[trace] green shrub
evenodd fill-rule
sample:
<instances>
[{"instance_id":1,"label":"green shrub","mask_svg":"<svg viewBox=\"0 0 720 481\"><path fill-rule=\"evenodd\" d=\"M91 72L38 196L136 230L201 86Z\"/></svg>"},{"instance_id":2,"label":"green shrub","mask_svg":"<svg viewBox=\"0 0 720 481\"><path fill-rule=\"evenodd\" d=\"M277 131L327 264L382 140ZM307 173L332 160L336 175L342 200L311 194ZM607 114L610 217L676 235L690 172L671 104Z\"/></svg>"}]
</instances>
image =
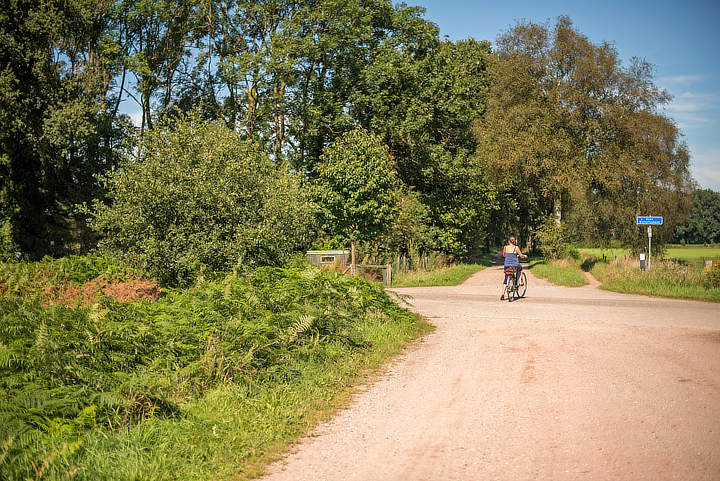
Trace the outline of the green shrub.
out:
<instances>
[{"instance_id":1,"label":"green shrub","mask_svg":"<svg viewBox=\"0 0 720 481\"><path fill-rule=\"evenodd\" d=\"M570 244L565 244L563 247L563 253L564 257L568 257L572 258L577 261L580 260L581 255L579 249L576 247Z\"/></svg>"},{"instance_id":2,"label":"green shrub","mask_svg":"<svg viewBox=\"0 0 720 481\"><path fill-rule=\"evenodd\" d=\"M148 133L140 149L142 161L127 160L119 171L108 177L109 204L95 203L91 226L102 235L100 246L103 251L146 271L162 283L172 285L187 285L206 271L226 271L238 263L249 266L281 265L289 254L305 243L312 215L310 206L299 179L271 161L260 146L242 140L240 134L219 123L208 123L191 116L172 120Z\"/></svg>"},{"instance_id":3,"label":"green shrub","mask_svg":"<svg viewBox=\"0 0 720 481\"><path fill-rule=\"evenodd\" d=\"M544 257L548 259L556 259L563 256L565 249L563 225L557 225L553 217L549 216L537 229L535 233L538 243L539 248Z\"/></svg>"}]
</instances>

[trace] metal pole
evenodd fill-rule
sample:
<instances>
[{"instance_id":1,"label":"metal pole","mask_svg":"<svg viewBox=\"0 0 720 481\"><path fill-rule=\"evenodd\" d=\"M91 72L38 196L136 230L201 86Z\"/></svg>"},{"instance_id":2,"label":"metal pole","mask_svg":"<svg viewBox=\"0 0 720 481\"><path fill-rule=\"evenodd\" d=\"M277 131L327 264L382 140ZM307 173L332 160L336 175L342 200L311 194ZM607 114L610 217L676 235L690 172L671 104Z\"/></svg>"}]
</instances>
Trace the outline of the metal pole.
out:
<instances>
[{"instance_id":1,"label":"metal pole","mask_svg":"<svg viewBox=\"0 0 720 481\"><path fill-rule=\"evenodd\" d=\"M648 242L649 246L648 255L648 266L647 270L650 271L651 267L651 245L652 231L652 227L648 225Z\"/></svg>"}]
</instances>

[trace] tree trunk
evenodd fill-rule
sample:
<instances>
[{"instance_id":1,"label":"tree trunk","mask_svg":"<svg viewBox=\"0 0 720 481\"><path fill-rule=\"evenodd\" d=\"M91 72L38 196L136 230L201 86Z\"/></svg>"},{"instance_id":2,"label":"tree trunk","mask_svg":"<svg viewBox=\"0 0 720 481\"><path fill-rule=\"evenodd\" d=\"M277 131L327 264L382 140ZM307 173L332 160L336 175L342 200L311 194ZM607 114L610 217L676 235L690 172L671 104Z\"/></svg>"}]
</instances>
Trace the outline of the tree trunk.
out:
<instances>
[{"instance_id":1,"label":"tree trunk","mask_svg":"<svg viewBox=\"0 0 720 481\"><path fill-rule=\"evenodd\" d=\"M554 215L556 227L561 225L562 215L562 209L561 198L560 194L556 194L558 195L554 198Z\"/></svg>"}]
</instances>

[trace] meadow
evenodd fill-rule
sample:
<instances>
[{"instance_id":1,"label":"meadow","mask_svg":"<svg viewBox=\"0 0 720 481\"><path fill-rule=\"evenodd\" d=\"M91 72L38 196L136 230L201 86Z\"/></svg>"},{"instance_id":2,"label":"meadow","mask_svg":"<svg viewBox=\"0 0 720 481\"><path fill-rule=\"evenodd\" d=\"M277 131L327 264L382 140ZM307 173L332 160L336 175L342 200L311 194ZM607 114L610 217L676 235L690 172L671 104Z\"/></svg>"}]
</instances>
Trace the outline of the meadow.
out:
<instances>
[{"instance_id":1,"label":"meadow","mask_svg":"<svg viewBox=\"0 0 720 481\"><path fill-rule=\"evenodd\" d=\"M580 287L588 284L588 282L575 260L571 258L563 259L546 260L541 258L529 261L529 267L535 275L551 282L554 284L569 287Z\"/></svg>"}]
</instances>

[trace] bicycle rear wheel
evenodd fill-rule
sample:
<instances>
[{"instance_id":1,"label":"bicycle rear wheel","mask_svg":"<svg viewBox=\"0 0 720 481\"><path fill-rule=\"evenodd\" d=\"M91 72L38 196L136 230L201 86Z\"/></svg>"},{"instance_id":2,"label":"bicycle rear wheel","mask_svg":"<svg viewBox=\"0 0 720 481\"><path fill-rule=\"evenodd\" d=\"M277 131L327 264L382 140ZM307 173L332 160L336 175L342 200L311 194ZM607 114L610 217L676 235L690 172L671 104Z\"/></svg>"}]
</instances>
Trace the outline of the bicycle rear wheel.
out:
<instances>
[{"instance_id":1,"label":"bicycle rear wheel","mask_svg":"<svg viewBox=\"0 0 720 481\"><path fill-rule=\"evenodd\" d=\"M506 280L507 284L506 290L507 294L507 299L510 303L515 298L517 298L517 287L515 283L515 275L513 274L508 275Z\"/></svg>"},{"instance_id":2,"label":"bicycle rear wheel","mask_svg":"<svg viewBox=\"0 0 720 481\"><path fill-rule=\"evenodd\" d=\"M527 279L526 274L525 272L521 272L518 282L517 287L517 294L520 298L524 297L527 291Z\"/></svg>"},{"instance_id":3,"label":"bicycle rear wheel","mask_svg":"<svg viewBox=\"0 0 720 481\"><path fill-rule=\"evenodd\" d=\"M505 277L502 287L501 296L501 300L503 300L507 298L509 301L511 298L512 288L511 283L512 285L512 277L506 274Z\"/></svg>"}]
</instances>

